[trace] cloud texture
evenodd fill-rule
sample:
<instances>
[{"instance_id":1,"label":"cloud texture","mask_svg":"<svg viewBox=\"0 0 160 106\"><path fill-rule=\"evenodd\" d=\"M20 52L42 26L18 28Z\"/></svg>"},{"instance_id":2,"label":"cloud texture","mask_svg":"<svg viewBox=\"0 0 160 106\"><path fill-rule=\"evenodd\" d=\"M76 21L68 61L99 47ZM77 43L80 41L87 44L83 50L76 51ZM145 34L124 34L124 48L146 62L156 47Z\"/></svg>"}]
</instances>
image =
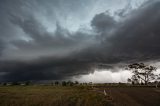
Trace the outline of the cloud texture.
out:
<instances>
[{"instance_id":1,"label":"cloud texture","mask_svg":"<svg viewBox=\"0 0 160 106\"><path fill-rule=\"evenodd\" d=\"M77 1L73 0L48 0L44 1L40 0L28 0L24 1L20 0L11 1L7 0L1 0L0 3L0 44L0 81L14 81L37 80L49 80L66 79L70 77L90 73L97 69L105 68L110 69L129 62L150 61L159 60L160 48L159 42L160 40L160 1L156 0L143 2L140 6L133 8L134 5L126 3L127 6L125 6L115 9L116 5L112 6L111 11L106 8L95 11L95 7L96 1L92 0L93 1L88 0L85 4L82 0ZM112 2L102 0L101 2L104 3L117 4L119 0ZM89 11L94 9L94 12Z\"/></svg>"}]
</instances>

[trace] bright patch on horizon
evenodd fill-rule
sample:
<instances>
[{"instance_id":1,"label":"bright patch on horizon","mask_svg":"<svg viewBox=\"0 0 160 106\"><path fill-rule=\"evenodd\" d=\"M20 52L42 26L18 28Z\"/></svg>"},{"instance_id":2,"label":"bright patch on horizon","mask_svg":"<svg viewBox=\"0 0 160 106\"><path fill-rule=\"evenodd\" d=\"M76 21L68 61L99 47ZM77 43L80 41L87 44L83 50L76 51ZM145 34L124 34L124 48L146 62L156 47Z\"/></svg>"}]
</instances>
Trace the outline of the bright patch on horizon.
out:
<instances>
[{"instance_id":1,"label":"bright patch on horizon","mask_svg":"<svg viewBox=\"0 0 160 106\"><path fill-rule=\"evenodd\" d=\"M131 77L132 73L130 71L124 70L126 71L122 70L121 70L117 72L113 72L110 70L103 70L99 71L97 70L93 73L91 73L87 75L83 75L77 78L78 77L73 77L73 80L76 80L80 82L86 82L101 83L114 83L123 82L127 82L127 79Z\"/></svg>"}]
</instances>

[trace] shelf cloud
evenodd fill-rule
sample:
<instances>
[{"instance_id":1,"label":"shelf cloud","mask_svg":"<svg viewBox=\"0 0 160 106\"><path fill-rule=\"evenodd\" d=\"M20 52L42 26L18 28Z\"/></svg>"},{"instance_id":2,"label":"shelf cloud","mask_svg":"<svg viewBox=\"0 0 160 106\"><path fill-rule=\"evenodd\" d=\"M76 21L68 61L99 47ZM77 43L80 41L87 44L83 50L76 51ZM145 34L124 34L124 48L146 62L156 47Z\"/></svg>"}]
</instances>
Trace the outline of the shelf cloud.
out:
<instances>
[{"instance_id":1,"label":"shelf cloud","mask_svg":"<svg viewBox=\"0 0 160 106\"><path fill-rule=\"evenodd\" d=\"M133 62L159 61L160 47L159 43L160 39L160 0L155 0L151 1L143 0L139 2L130 1L130 2L118 0L108 1L110 0L100 0L99 2L94 0L89 0L85 2L81 0L30 0L23 1L19 0L10 1L8 0L1 0L0 3L0 54L0 81L7 81L46 80L58 80L70 78L70 77L92 73L97 69L108 69L112 72L115 72L114 67L121 67L122 64ZM121 1L123 5L116 5Z\"/></svg>"}]
</instances>

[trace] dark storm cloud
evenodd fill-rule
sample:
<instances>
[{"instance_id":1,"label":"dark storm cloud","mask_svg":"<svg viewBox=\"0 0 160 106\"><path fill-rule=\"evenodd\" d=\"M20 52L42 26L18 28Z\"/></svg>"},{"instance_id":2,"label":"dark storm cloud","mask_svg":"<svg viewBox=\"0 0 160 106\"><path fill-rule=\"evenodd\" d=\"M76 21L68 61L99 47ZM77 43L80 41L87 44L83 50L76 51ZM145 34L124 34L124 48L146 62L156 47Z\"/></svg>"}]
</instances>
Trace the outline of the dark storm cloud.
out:
<instances>
[{"instance_id":1,"label":"dark storm cloud","mask_svg":"<svg viewBox=\"0 0 160 106\"><path fill-rule=\"evenodd\" d=\"M119 21L114 21L116 20L109 18L112 17L104 13L97 14L93 19L91 25L98 30L97 40L98 38L98 40L102 39L100 44L88 49L87 51L82 51L83 56L82 59L84 57L91 60L95 62L110 63L119 63L119 62L123 63L134 61L134 62L143 61L147 61L145 60L151 61L156 59L159 60L160 46L159 47L160 33L160 29L159 31L160 25L160 20L159 22L160 16L160 1L153 1L151 2L147 2L144 4L139 8L131 11L127 16L123 16L121 20ZM100 31L101 33L98 32Z\"/></svg>"},{"instance_id":2,"label":"dark storm cloud","mask_svg":"<svg viewBox=\"0 0 160 106\"><path fill-rule=\"evenodd\" d=\"M21 49L21 48L30 49L46 48L60 47L63 48L70 46L76 45L88 38L87 34L84 35L83 33L76 33L77 36L73 36L75 35L70 33L69 32L67 29L63 29L57 22L56 26L56 30L55 33L51 33L47 32L47 31L43 25L42 25L33 18L32 17L26 20L23 20L18 17L14 16L12 16L11 22L21 28L32 40L29 42L24 42L24 40L17 40L13 41L13 44L17 47ZM78 36L80 37L77 37Z\"/></svg>"},{"instance_id":3,"label":"dark storm cloud","mask_svg":"<svg viewBox=\"0 0 160 106\"><path fill-rule=\"evenodd\" d=\"M38 15L37 17L31 12L27 12L27 10L23 10L23 7L21 11L20 11L14 8L13 7L13 11L5 11L9 12L7 15L3 14L7 17L3 17L7 24L6 29L5 27L0 30L5 33L1 33L3 34L0 36L5 38L3 39L9 47L5 50L4 54L3 59L13 58L19 57L20 54L23 59L34 58L36 58L40 56L45 56L47 53L47 55L56 54L66 55L66 53L69 53L76 49L77 50L84 48L84 44L86 48L91 43L94 38L90 35L90 34L79 31L73 32L72 33L68 31L68 29L63 28L63 22L61 26L58 19L55 24L55 32L48 32L46 27L42 24L41 20L37 19ZM28 9L25 2L23 3L22 1L22 8L23 6ZM12 48L8 48L11 46L16 48L17 49ZM20 5L15 3L14 3L13 5ZM10 30L9 33L5 34L7 32L9 31L6 30ZM12 51L11 55L10 51ZM9 8L5 7L6 8L8 9ZM10 6L9 9L11 8ZM26 12L25 14L23 13Z\"/></svg>"},{"instance_id":4,"label":"dark storm cloud","mask_svg":"<svg viewBox=\"0 0 160 106\"><path fill-rule=\"evenodd\" d=\"M160 36L160 20L159 22L160 16L160 2L158 1L155 2L147 3L137 10L132 11L124 21L124 22L121 23L120 22L118 27L111 37L106 39L106 42L110 42L111 46L110 48L110 52L119 57L128 57L128 61L130 58L139 59L144 59L151 58L149 59L155 58L159 59L160 48L159 44Z\"/></svg>"},{"instance_id":5,"label":"dark storm cloud","mask_svg":"<svg viewBox=\"0 0 160 106\"><path fill-rule=\"evenodd\" d=\"M63 28L65 23L63 23L63 20L65 20L67 14L71 15L75 13L73 12L69 9L80 11L79 9L76 5L82 6L84 3L80 1L69 0L68 2L64 1L54 0L49 0L45 3L44 0L29 0L25 1L19 0L12 1L6 0L1 0L0 5L0 11L1 17L0 24L1 22L0 31L1 33L0 38L7 47L4 52L3 58L14 57L12 58L17 57L16 54L24 54L23 57L27 57L27 54L37 54L34 52L41 52L41 55L45 55L45 53L50 52L52 53L56 51L57 52L62 51L60 52L65 52L76 48L77 47L81 46L81 44L79 43L85 44L85 42L91 42L89 38L93 39L89 36L89 34L81 32L78 31L74 33L70 33L67 29ZM55 29L55 32L48 32L47 26L51 27L49 28ZM54 24L54 26L49 26L50 23ZM12 54L9 54L10 51L12 51ZM63 50L63 49L67 49L68 50ZM48 21L50 22L46 22L46 20ZM2 53L2 49L0 49L1 51ZM78 13L81 14L80 12ZM32 55L31 58L33 57Z\"/></svg>"},{"instance_id":6,"label":"dark storm cloud","mask_svg":"<svg viewBox=\"0 0 160 106\"><path fill-rule=\"evenodd\" d=\"M44 24L40 20L36 18L45 14L38 13L42 15L37 15L38 11L36 9L43 11L43 9L47 11L47 15L49 15L48 12L51 13L46 5L52 4L56 5L54 9L57 11L57 5L61 5L62 9L66 7L59 1L51 1L45 2L43 6L38 2L34 1L33 2L29 1L24 2L19 0L15 1L16 2L10 1L5 1L0 4L1 9L1 13L2 19L0 20L3 24L0 29L1 33L0 38L1 43L0 48L0 53L4 52L0 58L0 72L1 80L6 81L34 80L57 79L65 78L67 76L71 76L84 73L88 73L91 68L91 63L79 60L75 56L71 57L78 51L84 48L88 47L94 38L90 34L83 32L79 31L73 32L69 32L68 29L63 28L63 23L58 22L62 20L57 20L56 19L61 17L52 16L52 18L56 20L56 22L55 26L56 28L54 32L48 32ZM76 3L80 4L78 0L77 2L71 0L71 3L75 4ZM67 13L65 9L64 11L65 15ZM77 7L72 6L76 9ZM40 1L41 3L45 1ZM75 53L71 53L74 51ZM69 2L66 3L70 4Z\"/></svg>"},{"instance_id":7,"label":"dark storm cloud","mask_svg":"<svg viewBox=\"0 0 160 106\"><path fill-rule=\"evenodd\" d=\"M96 29L100 32L104 31L108 31L112 29L116 24L116 20L115 22L114 18L107 14L107 12L105 13L101 13L96 15L93 19L91 23L91 26Z\"/></svg>"},{"instance_id":8,"label":"dark storm cloud","mask_svg":"<svg viewBox=\"0 0 160 106\"><path fill-rule=\"evenodd\" d=\"M91 21L92 33L90 33L80 30L73 32L71 32L63 26L64 22L60 22L60 19L64 20L63 18L64 14L75 14L68 11L72 11L64 8L70 4L75 4L72 8L73 12L76 7L80 13L80 8L75 6L79 4L84 5L83 3L79 1L75 2L75 1L66 2L67 5L62 5L61 1L50 1L46 2L42 1L39 3L35 1L31 2L31 1L22 2L21 0L17 0L16 2L10 2L8 1L0 2L0 12L2 17L0 21L3 23L3 28L0 24L0 29L1 33L0 38L0 51L1 55L0 66L0 72L1 80L6 81L13 81L36 80L41 80L64 79L75 75L86 74L92 72L97 68L112 68L119 63L124 63L132 61L139 61L152 60L159 59L160 49L159 43L160 39L160 20L160 2L158 1L147 2L137 9L131 11L125 15L119 15L119 20L117 20L107 12L96 14ZM39 16L48 15L47 19L51 19L49 13L52 13L52 17L55 23L55 32L49 32L44 24L46 22L42 19L39 19ZM57 5L61 7L60 9L65 13L59 13L57 14L62 14L62 17L57 16L55 11L59 11ZM51 12L50 4L53 4L55 10ZM43 10L44 8L48 8L41 12L36 10ZM124 13L123 8L120 13ZM34 12L31 13L32 8ZM19 7L16 6L21 6L21 10ZM31 9L28 9L29 6Z\"/></svg>"},{"instance_id":9,"label":"dark storm cloud","mask_svg":"<svg viewBox=\"0 0 160 106\"><path fill-rule=\"evenodd\" d=\"M54 60L52 59L39 59L35 61L25 62L15 61L11 61L1 62L1 67L0 65L1 70L4 70L4 72L2 71L0 72L7 73L2 76L2 77L4 81L17 81L34 80L46 80L59 79L63 79L70 76L82 74L88 74L88 73L91 69L90 64L87 63L89 62L84 62L72 59L72 57L66 57L68 58L58 59L54 58Z\"/></svg>"},{"instance_id":10,"label":"dark storm cloud","mask_svg":"<svg viewBox=\"0 0 160 106\"><path fill-rule=\"evenodd\" d=\"M2 53L2 52L5 47L3 46L5 46L2 40L0 40L0 57Z\"/></svg>"}]
</instances>

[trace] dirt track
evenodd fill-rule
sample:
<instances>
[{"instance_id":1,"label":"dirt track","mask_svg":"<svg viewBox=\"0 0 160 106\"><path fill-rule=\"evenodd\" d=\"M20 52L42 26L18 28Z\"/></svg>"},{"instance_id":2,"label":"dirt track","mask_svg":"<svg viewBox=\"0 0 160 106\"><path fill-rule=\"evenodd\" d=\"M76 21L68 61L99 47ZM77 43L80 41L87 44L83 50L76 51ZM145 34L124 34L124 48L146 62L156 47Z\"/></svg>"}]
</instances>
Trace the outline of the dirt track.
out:
<instances>
[{"instance_id":1,"label":"dirt track","mask_svg":"<svg viewBox=\"0 0 160 106\"><path fill-rule=\"evenodd\" d=\"M107 93L107 97L106 98L111 100L109 101L116 106L160 106L160 88L157 89L153 88L149 88L145 87L147 88L135 87L109 87L111 88L98 88L97 92L98 90L99 92L103 93L104 89L105 89L106 93Z\"/></svg>"}]
</instances>

